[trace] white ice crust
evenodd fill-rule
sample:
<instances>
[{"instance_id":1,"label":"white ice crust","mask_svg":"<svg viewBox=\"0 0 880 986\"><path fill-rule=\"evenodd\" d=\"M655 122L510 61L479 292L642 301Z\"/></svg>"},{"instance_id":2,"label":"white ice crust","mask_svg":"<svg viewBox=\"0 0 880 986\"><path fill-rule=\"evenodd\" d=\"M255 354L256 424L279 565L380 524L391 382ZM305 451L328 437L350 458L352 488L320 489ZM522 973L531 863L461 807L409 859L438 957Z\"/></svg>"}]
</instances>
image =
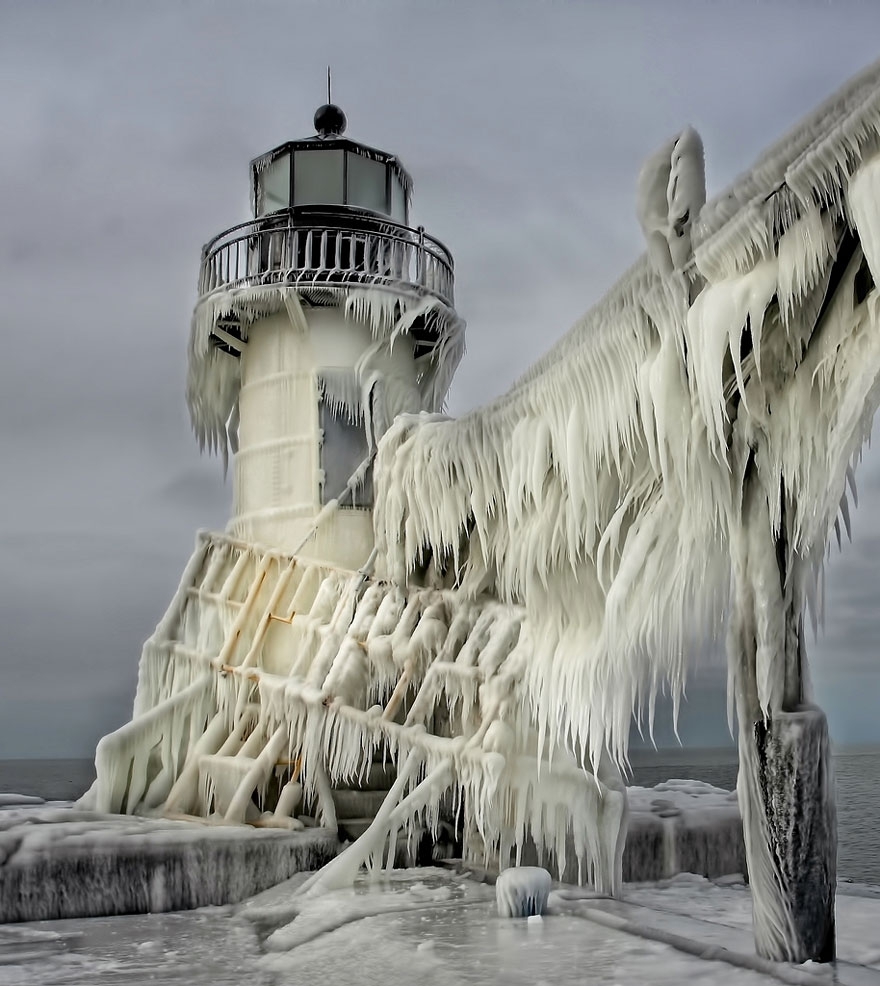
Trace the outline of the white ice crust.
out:
<instances>
[{"instance_id":1,"label":"white ice crust","mask_svg":"<svg viewBox=\"0 0 880 986\"><path fill-rule=\"evenodd\" d=\"M361 776L377 749L387 748L403 777L382 824L348 860L347 879L365 857L377 866L389 834L439 824L441 807L450 803L463 820L470 854L509 858L529 835L560 859L570 832L586 878L611 891L618 886L626 801L618 768L625 765L631 715L651 729L658 689L682 697L688 656L727 622L757 644L752 678L733 660L730 690L743 723L781 710L784 698L785 608L822 615L824 557L831 530L848 525L855 468L880 398L880 195L880 69L874 65L774 147L726 193L702 208L700 139L686 130L656 157L646 174L639 215L649 236L663 233L663 258L654 248L503 397L455 421L428 414L398 416L380 442L375 470L376 570L349 574L219 536L203 537L168 614L144 649L133 721L99 745L96 802L103 810L191 812L244 821L253 795L261 802L279 761L296 762L305 793L330 818L332 785ZM206 336L214 315L231 304L245 320L286 304L283 292L268 288L263 295L217 300L217 312L196 315L190 366L190 405L202 443L223 446L238 383L217 370ZM751 876L762 926L770 939L788 934L788 919L769 855ZM370 319L378 341L406 328L388 318L388 304L368 292L348 298L353 317ZM755 800L756 765L747 763L739 794L748 841L767 844ZM462 340L451 328L444 341L450 356L424 379L437 409ZM784 519L786 585L780 589L775 544Z\"/></svg>"},{"instance_id":2,"label":"white ice crust","mask_svg":"<svg viewBox=\"0 0 880 986\"><path fill-rule=\"evenodd\" d=\"M539 867L513 867L505 870L499 875L495 885L496 895L496 904L499 916L507 918L540 916L544 914L551 887L551 875L546 869Z\"/></svg>"}]
</instances>

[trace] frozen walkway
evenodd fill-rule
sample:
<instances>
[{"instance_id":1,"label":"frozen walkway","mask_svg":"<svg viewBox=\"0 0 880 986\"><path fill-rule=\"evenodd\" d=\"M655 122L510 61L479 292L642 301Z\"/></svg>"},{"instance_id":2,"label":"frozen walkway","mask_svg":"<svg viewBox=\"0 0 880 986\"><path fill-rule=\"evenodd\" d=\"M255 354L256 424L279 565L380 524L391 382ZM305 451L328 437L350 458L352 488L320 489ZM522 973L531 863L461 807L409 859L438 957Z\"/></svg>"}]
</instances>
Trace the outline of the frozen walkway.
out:
<instances>
[{"instance_id":1,"label":"frozen walkway","mask_svg":"<svg viewBox=\"0 0 880 986\"><path fill-rule=\"evenodd\" d=\"M326 830L291 831L211 824L201 819L186 821L93 813L66 802L46 803L19 795L0 795L0 922L163 911L239 901L299 872L319 867L338 851L336 833ZM681 870L713 877L744 870L742 827L734 794L694 781L670 780L651 789L629 788L630 818L623 867L625 881L668 878ZM565 879L577 883L578 869L574 843L570 841ZM525 851L524 862L538 862L533 845Z\"/></svg>"},{"instance_id":2,"label":"frozen walkway","mask_svg":"<svg viewBox=\"0 0 880 986\"><path fill-rule=\"evenodd\" d=\"M753 954L750 929L750 899L747 887L682 876L661 884L629 887L625 903L585 898L578 888L564 887L551 898L553 913L538 921L499 919L495 913L493 887L442 870L411 870L373 888L363 881L354 891L339 892L308 903L301 912L294 894L299 876L237 906L178 913L32 923L0 928L0 986L113 986L146 982L184 986L294 986L362 986L423 986L466 986L489 983L516 986L611 984L742 986L798 981L823 986L832 982L830 968L781 966L772 975L698 957L643 935L656 930L695 944ZM860 897L842 891L838 908L841 962L837 981L848 986L880 986L880 895L867 888ZM598 922L596 914L628 923L639 935Z\"/></svg>"}]
</instances>

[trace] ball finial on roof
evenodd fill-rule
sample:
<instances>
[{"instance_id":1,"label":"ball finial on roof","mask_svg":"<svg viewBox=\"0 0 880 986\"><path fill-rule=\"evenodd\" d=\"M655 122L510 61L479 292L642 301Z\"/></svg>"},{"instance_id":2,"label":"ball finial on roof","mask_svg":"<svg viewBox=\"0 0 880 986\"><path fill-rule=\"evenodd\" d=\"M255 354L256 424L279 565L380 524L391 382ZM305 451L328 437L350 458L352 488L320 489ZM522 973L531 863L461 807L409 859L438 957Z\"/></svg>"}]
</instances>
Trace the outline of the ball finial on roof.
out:
<instances>
[{"instance_id":1,"label":"ball finial on roof","mask_svg":"<svg viewBox=\"0 0 880 986\"><path fill-rule=\"evenodd\" d=\"M318 134L323 137L340 135L345 131L347 122L345 114L338 105L328 103L323 105L315 112L314 125Z\"/></svg>"}]
</instances>

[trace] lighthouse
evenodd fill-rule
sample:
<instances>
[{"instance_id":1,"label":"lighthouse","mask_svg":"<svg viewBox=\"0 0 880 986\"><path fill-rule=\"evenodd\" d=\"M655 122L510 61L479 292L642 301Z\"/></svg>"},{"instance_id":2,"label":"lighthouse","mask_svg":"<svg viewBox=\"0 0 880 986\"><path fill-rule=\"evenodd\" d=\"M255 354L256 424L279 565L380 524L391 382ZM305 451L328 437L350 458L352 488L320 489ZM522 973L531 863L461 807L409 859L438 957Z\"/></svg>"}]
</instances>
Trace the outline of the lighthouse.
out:
<instances>
[{"instance_id":1,"label":"lighthouse","mask_svg":"<svg viewBox=\"0 0 880 986\"><path fill-rule=\"evenodd\" d=\"M492 483L494 440L471 415L455 448L467 458L430 488L394 532L400 496L407 494L409 440L434 435L440 455L416 471L442 475L450 421L437 415L464 349L464 324L454 308L453 263L449 249L411 220L412 180L395 156L347 138L345 114L329 102L315 113L315 135L281 144L250 162L252 217L209 240L203 250L189 348L187 399L200 446L231 461L235 502L226 532L200 532L174 598L142 651L132 719L97 744L95 784L86 801L103 812L143 813L295 831L316 824L358 846L327 879L345 881L364 859L395 861L398 832L410 859L426 837L472 859L510 859L532 840L564 861L567 854L606 891L620 884L625 799L618 779L588 777L574 756L556 748L551 762L536 737L525 668L535 643L521 605L488 593L493 573L458 584L462 560L482 558L482 532L466 521L445 532L449 509L435 514L431 505L462 484L478 498ZM400 568L400 551L419 548L409 531L428 521L450 542ZM524 455L543 447L527 418L520 430Z\"/></svg>"},{"instance_id":2,"label":"lighthouse","mask_svg":"<svg viewBox=\"0 0 880 986\"><path fill-rule=\"evenodd\" d=\"M235 538L344 568L358 568L373 548L371 464L377 441L397 414L439 411L463 349L463 323L454 310L453 255L438 239L410 223L412 179L396 156L347 138L345 113L329 101L314 113L315 135L282 143L249 163L253 217L216 235L203 249L190 345L187 397L194 429L202 447L226 456L233 452L234 506L227 532Z\"/></svg>"}]
</instances>

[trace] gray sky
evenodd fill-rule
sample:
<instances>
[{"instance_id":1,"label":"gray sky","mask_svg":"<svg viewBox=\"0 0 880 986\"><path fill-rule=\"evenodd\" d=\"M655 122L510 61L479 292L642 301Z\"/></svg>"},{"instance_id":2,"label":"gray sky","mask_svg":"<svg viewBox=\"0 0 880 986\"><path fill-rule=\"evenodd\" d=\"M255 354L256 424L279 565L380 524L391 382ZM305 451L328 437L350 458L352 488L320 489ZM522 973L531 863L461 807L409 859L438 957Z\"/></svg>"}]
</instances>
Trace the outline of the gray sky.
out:
<instances>
[{"instance_id":1,"label":"gray sky","mask_svg":"<svg viewBox=\"0 0 880 986\"><path fill-rule=\"evenodd\" d=\"M718 192L804 114L880 53L880 5L875 2L747 2L367 2L36 2L0 0L0 280L4 345L0 370L0 628L0 756L89 756L99 736L128 719L140 649L172 596L198 527L223 528L231 492L218 461L199 457L183 404L185 352L202 242L247 217L248 160L284 140L309 135L331 62L335 97L348 114L350 136L399 154L415 178L414 218L451 247L457 263L457 305L469 324L469 346L449 406L457 413L499 394L603 293L643 249L635 214L635 180L642 159L688 122L703 134L710 196ZM827 631L811 648L817 696L840 743L879 741L880 452L863 463L853 545L830 562ZM724 742L718 669L695 678L683 733L690 742Z\"/></svg>"}]
</instances>

